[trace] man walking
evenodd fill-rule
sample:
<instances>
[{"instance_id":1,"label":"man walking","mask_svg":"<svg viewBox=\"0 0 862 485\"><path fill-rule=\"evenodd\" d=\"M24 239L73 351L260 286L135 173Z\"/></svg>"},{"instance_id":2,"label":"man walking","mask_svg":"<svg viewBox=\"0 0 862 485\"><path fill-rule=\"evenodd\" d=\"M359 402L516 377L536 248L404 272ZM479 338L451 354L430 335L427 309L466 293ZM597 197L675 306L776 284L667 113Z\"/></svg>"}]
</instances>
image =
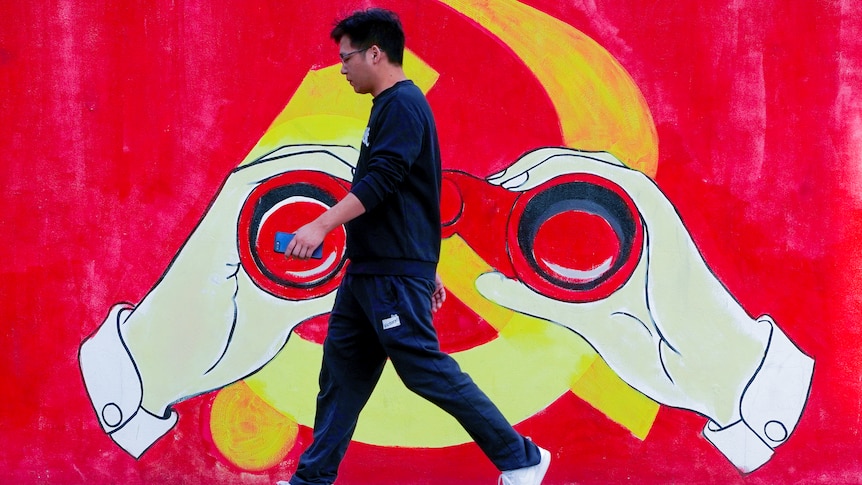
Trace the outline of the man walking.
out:
<instances>
[{"instance_id":1,"label":"man walking","mask_svg":"<svg viewBox=\"0 0 862 485\"><path fill-rule=\"evenodd\" d=\"M440 205L441 165L436 128L431 109L421 91L403 73L404 34L398 16L381 8L356 12L337 23L330 36L338 45L344 76L358 94L371 94L374 100L350 191L346 197L315 220L300 228L284 253L289 257L308 258L329 232L342 224L346 224L348 267L332 309L324 349L312 444L304 451L295 474L286 485L332 484L354 431L360 412L370 397L388 358L406 387L454 416L502 474L501 481L506 485L540 485L550 463L550 454L516 432L497 408L448 354L441 352L431 315L445 300L445 289L436 273L441 241Z\"/></svg>"}]
</instances>

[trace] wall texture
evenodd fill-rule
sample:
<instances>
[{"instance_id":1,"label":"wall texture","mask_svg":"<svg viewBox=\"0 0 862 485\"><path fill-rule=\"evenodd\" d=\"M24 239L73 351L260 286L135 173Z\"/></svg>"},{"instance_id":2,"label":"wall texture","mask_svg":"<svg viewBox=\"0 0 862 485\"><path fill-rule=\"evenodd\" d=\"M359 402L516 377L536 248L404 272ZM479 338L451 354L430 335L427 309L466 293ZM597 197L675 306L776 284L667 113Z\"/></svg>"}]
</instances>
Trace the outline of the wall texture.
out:
<instances>
[{"instance_id":1,"label":"wall texture","mask_svg":"<svg viewBox=\"0 0 862 485\"><path fill-rule=\"evenodd\" d=\"M444 161L444 242L439 270L450 297L435 319L442 349L452 353L521 432L554 454L545 483L860 483L859 415L862 410L859 282L862 211L862 13L853 2L713 2L388 0L378 4L400 13L407 33L406 73L424 90L436 114ZM6 261L0 283L2 398L0 409L0 481L6 483L269 483L289 477L308 442L327 310L344 268L342 231L327 237L322 260L284 262L272 249L275 230L292 230L346 192L371 100L354 94L339 72L337 48L327 37L334 20L368 2L151 2L146 6L56 0L0 4L0 185ZM389 368L360 420L339 484L493 484L498 473L451 418L406 391Z\"/></svg>"}]
</instances>

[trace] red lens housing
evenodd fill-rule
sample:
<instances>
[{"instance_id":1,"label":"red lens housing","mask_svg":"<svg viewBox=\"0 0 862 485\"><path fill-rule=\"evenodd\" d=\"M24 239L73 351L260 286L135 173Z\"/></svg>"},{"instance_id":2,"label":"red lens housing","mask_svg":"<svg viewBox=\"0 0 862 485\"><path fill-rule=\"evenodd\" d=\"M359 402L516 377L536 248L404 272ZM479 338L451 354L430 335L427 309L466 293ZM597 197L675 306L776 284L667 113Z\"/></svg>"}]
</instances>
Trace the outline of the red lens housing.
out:
<instances>
[{"instance_id":1,"label":"red lens housing","mask_svg":"<svg viewBox=\"0 0 862 485\"><path fill-rule=\"evenodd\" d=\"M242 207L238 223L238 245L241 264L255 284L272 295L289 300L306 300L327 294L338 286L346 267L346 234L344 228L340 227L328 234L323 243L323 257L319 259L307 259L287 258L281 253L275 251L274 245L275 233L280 231L292 233L324 212L347 195L349 189L345 182L322 172L310 171L291 171L273 177L263 182L252 191Z\"/></svg>"},{"instance_id":2,"label":"red lens housing","mask_svg":"<svg viewBox=\"0 0 862 485\"><path fill-rule=\"evenodd\" d=\"M644 234L642 221L633 200L621 187L607 179L588 173L576 173L559 176L519 196L511 213L507 229L507 249L518 278L533 289L547 296L570 302L587 302L603 299L619 289L630 277L641 256Z\"/></svg>"}]
</instances>

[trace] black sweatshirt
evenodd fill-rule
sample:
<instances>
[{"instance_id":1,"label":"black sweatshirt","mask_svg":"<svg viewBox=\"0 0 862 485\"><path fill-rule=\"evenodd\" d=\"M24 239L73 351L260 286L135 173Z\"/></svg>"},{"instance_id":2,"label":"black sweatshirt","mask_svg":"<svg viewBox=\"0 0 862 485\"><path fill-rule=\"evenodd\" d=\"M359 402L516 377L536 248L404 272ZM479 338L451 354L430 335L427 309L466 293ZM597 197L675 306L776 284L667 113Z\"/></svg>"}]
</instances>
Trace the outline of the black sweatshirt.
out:
<instances>
[{"instance_id":1,"label":"black sweatshirt","mask_svg":"<svg viewBox=\"0 0 862 485\"><path fill-rule=\"evenodd\" d=\"M405 80L387 89L374 98L369 122L364 135L351 190L363 205L367 212L347 223L347 256L350 260L348 272L354 274L402 275L434 279L440 252L441 229L440 212L441 162L436 128L431 109L422 92L412 81Z\"/></svg>"}]
</instances>

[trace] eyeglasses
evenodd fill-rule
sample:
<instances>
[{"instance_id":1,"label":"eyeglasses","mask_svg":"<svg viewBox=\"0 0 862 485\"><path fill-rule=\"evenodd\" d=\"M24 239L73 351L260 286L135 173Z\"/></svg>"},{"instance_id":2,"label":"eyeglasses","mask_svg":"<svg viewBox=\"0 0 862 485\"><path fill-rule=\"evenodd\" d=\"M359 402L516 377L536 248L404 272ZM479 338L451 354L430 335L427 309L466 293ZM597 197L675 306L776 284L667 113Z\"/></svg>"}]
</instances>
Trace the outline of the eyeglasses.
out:
<instances>
[{"instance_id":1,"label":"eyeglasses","mask_svg":"<svg viewBox=\"0 0 862 485\"><path fill-rule=\"evenodd\" d=\"M346 53L343 54L339 53L339 56L343 65L345 63L355 54L360 53L368 50L371 47L356 50Z\"/></svg>"}]
</instances>

